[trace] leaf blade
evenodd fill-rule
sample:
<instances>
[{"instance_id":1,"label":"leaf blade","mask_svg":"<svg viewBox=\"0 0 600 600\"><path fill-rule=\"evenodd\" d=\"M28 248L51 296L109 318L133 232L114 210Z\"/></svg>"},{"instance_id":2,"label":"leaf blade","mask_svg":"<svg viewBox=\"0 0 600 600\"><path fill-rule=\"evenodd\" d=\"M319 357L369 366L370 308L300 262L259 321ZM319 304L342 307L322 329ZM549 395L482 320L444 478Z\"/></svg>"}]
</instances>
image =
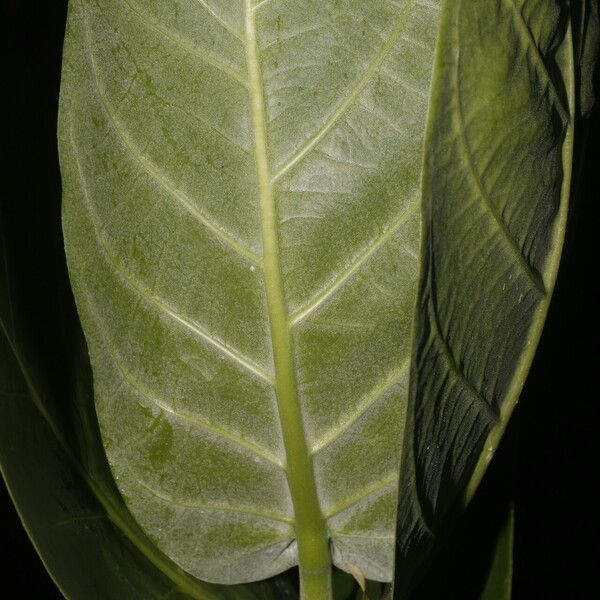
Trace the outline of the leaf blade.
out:
<instances>
[{"instance_id":1,"label":"leaf blade","mask_svg":"<svg viewBox=\"0 0 600 600\"><path fill-rule=\"evenodd\" d=\"M513 562L514 534L515 521L514 512L514 505L511 505L505 522L498 535L495 547L492 563L479 600L510 600L512 596Z\"/></svg>"},{"instance_id":2,"label":"leaf blade","mask_svg":"<svg viewBox=\"0 0 600 600\"><path fill-rule=\"evenodd\" d=\"M419 299L409 421L414 429L412 440L405 442L404 483L401 491L396 581L398 598L410 584L400 575L430 549L445 515L460 505L462 490L466 488L464 503L470 499L490 460L520 392L537 345L555 281L564 232L571 182L574 106L574 69L569 25L561 29L568 11L556 3L542 11L533 3L491 2L480 8L449 1L442 19L424 170L423 273ZM475 144L480 165L477 169L469 146ZM467 214L479 215L468 228ZM567 96L569 108L566 114L562 98ZM494 36L484 35L494 28Z\"/></svg>"},{"instance_id":3,"label":"leaf blade","mask_svg":"<svg viewBox=\"0 0 600 600\"><path fill-rule=\"evenodd\" d=\"M314 477L320 512L330 519L336 565L357 564L369 577L390 578L392 538L382 534L392 526L397 458L387 442L397 447L403 419L410 320L416 283L418 152L422 137L438 3L313 3L309 12L301 3L263 3L242 11L240 2L178 4L174 11L152 1L141 7L131 0L73 1L65 56L60 133L65 191L65 235L70 272L94 367L98 414L111 466L131 510L161 548L186 569L210 581L243 581L269 576L297 562L289 468L299 458L311 466L301 478L304 490ZM303 447L285 456L280 426L284 412L272 385L282 371L276 337L288 327L287 355L293 371L285 387L295 393ZM269 205L262 215L276 213L261 237L260 198ZM318 178L317 163L331 176L335 190ZM355 459L341 468L336 456L342 448ZM386 304L399 287L396 318ZM286 318L267 313L275 298ZM369 327L359 325L366 312L378 316ZM370 448L368 466L359 460L366 443ZM245 443L236 447L223 439L222 432ZM279 266L261 260L280 252ZM245 42L222 33L245 32ZM380 132L385 143L374 144L373 131ZM284 282L272 293L278 270ZM360 478L350 476L360 466Z\"/></svg>"}]
</instances>

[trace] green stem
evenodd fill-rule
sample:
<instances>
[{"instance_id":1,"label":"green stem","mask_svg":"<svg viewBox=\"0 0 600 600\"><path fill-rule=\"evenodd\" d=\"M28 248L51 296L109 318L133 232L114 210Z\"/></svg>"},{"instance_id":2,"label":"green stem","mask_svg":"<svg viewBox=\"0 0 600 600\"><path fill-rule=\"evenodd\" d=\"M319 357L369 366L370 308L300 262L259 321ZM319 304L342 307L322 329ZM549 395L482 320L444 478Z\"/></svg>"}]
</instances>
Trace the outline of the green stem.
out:
<instances>
[{"instance_id":1,"label":"green stem","mask_svg":"<svg viewBox=\"0 0 600 600\"><path fill-rule=\"evenodd\" d=\"M268 159L266 122L258 46L251 0L245 0L245 38L255 156L263 242L264 277L270 325L275 373L275 386L287 464L287 476L294 510L302 600L329 600L331 596L331 560L329 551L327 527L319 505L311 456L308 450L298 397L289 317L285 297L280 265L277 212L273 192L272 176Z\"/></svg>"}]
</instances>

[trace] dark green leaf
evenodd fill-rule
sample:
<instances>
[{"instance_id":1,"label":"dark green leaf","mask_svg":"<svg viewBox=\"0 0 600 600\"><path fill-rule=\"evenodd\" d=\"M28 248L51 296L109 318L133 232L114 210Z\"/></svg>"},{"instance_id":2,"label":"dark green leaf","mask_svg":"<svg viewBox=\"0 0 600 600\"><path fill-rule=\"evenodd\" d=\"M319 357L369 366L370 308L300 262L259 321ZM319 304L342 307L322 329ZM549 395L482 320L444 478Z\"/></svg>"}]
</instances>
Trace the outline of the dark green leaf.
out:
<instances>
[{"instance_id":1,"label":"dark green leaf","mask_svg":"<svg viewBox=\"0 0 600 600\"><path fill-rule=\"evenodd\" d=\"M512 587L513 565L514 523L514 508L511 506L504 524L499 534L496 542L493 560L486 581L480 600L510 600Z\"/></svg>"},{"instance_id":2,"label":"dark green leaf","mask_svg":"<svg viewBox=\"0 0 600 600\"><path fill-rule=\"evenodd\" d=\"M537 345L555 281L563 238L570 194L575 120L578 113L577 77L580 67L576 51L580 43L572 28L579 11L560 1L486 0L478 3L449 0L443 6L425 147L423 183L423 254L411 379L410 403L401 484L395 594L400 598L412 584L407 574L416 571L433 545L449 512L471 497L490 460L520 392ZM590 24L590 39L597 34Z\"/></svg>"}]
</instances>

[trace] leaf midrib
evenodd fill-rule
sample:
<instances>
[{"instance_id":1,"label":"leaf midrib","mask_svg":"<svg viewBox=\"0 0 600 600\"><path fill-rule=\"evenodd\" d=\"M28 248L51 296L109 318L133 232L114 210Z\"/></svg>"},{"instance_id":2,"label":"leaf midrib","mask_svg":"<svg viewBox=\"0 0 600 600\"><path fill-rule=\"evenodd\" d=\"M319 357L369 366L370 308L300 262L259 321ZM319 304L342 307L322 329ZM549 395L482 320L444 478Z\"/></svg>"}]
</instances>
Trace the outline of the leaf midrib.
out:
<instances>
[{"instance_id":1,"label":"leaf midrib","mask_svg":"<svg viewBox=\"0 0 600 600\"><path fill-rule=\"evenodd\" d=\"M273 353L276 394L286 458L286 471L294 513L299 565L301 572L319 573L325 578L329 577L330 560L326 522L320 509L311 455L308 448L298 396L289 316L285 296L280 261L278 219L268 154L266 114L259 52L254 19L254 7L251 0L245 0L245 27L247 68L249 84L249 96L263 248L263 272Z\"/></svg>"}]
</instances>

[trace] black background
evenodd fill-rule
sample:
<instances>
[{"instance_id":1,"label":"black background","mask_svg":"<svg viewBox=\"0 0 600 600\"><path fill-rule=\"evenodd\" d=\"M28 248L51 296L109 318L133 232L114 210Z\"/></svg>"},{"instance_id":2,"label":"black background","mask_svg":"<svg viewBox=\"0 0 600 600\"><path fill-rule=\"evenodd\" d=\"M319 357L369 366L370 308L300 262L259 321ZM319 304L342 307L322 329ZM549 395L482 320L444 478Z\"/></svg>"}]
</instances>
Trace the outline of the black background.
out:
<instances>
[{"instance_id":1,"label":"black background","mask_svg":"<svg viewBox=\"0 0 600 600\"><path fill-rule=\"evenodd\" d=\"M489 551L486 535L501 518L505 500L512 496L516 514L514 598L597 598L598 582L599 497L594 488L598 477L597 448L600 438L600 411L595 376L600 368L599 333L599 305L595 289L599 272L597 248L600 236L598 176L600 150L599 111L581 134L588 134L587 149L583 158L579 192L574 201L560 273L548 319L530 375L505 441L471 507L455 531L451 545L442 552L415 596L419 599L438 598L476 598L469 580ZM18 192L18 196L7 201L34 204L45 198L59 213L60 187L55 136L62 43L66 13L66 0L4 0L1 11L2 43L2 96L5 106L2 117L2 194ZM5 581L14 580L25 595L48 600L61 598L28 540L2 484L0 504L2 559ZM6 185L6 177L18 181L20 185Z\"/></svg>"}]
</instances>

